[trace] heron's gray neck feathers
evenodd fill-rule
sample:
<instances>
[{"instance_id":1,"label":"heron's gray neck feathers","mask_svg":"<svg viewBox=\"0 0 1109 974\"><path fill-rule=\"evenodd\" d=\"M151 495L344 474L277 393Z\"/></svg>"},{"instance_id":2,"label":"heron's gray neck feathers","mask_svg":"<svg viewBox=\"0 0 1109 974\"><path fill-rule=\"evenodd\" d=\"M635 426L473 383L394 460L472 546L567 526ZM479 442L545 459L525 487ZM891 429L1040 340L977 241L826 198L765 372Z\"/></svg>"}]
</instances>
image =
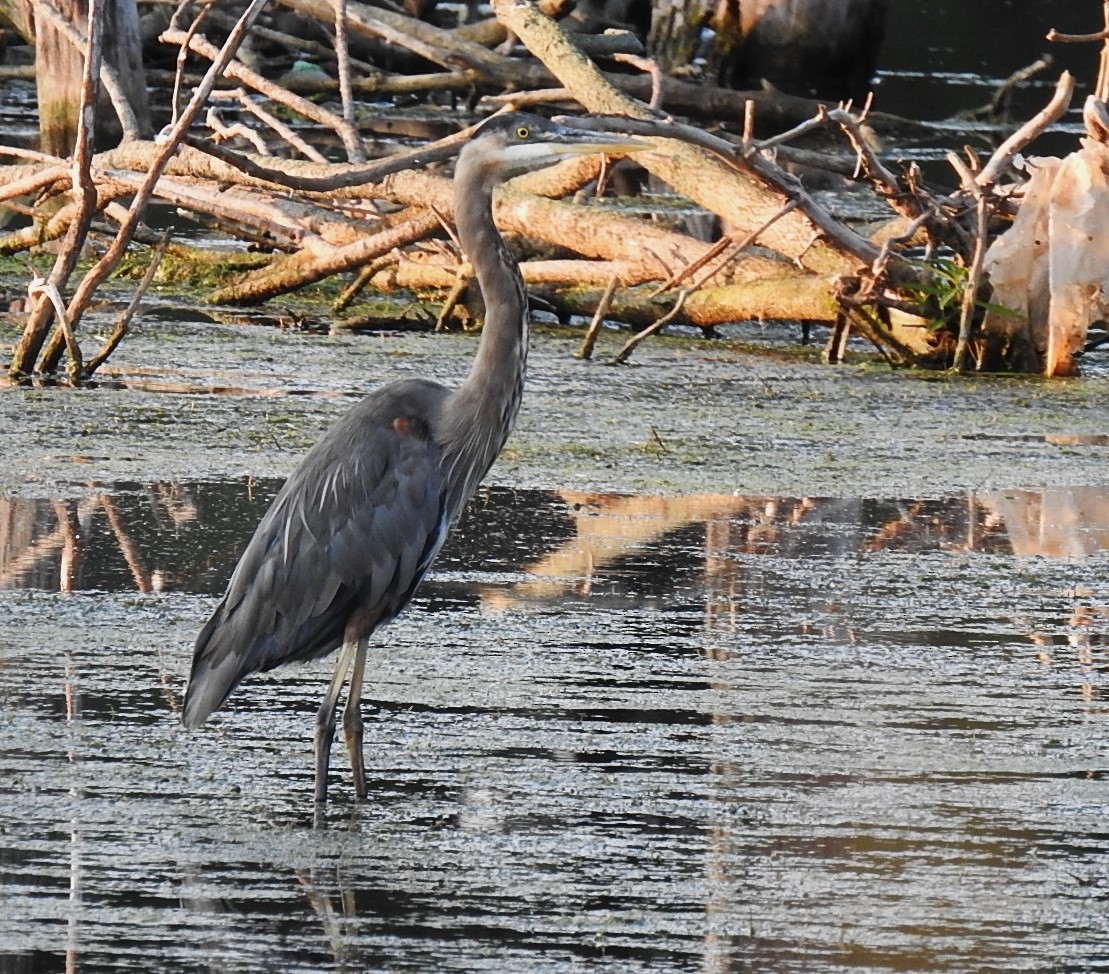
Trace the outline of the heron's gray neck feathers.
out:
<instances>
[{"instance_id":1,"label":"heron's gray neck feathers","mask_svg":"<svg viewBox=\"0 0 1109 974\"><path fill-rule=\"evenodd\" d=\"M485 318L479 346L468 378L450 398L443 446L449 459L452 500L457 500L457 515L499 453L513 427L523 393L528 340L526 292L516 262L495 227L491 212L494 171L482 171L463 154L456 174L455 219L461 245L476 274L485 305Z\"/></svg>"}]
</instances>

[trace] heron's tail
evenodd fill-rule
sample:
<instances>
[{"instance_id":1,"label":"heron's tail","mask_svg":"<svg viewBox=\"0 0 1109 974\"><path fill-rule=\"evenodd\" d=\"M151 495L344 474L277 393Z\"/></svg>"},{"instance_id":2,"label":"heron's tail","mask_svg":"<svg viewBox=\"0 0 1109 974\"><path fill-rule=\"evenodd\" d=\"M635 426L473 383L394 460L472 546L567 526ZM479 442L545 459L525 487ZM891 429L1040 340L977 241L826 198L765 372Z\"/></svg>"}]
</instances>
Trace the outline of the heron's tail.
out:
<instances>
[{"instance_id":1,"label":"heron's tail","mask_svg":"<svg viewBox=\"0 0 1109 974\"><path fill-rule=\"evenodd\" d=\"M224 606L221 602L197 638L192 667L184 699L181 721L187 729L194 729L204 723L210 715L222 705L243 676L237 654L224 644L227 640L220 638L220 628L223 621Z\"/></svg>"}]
</instances>

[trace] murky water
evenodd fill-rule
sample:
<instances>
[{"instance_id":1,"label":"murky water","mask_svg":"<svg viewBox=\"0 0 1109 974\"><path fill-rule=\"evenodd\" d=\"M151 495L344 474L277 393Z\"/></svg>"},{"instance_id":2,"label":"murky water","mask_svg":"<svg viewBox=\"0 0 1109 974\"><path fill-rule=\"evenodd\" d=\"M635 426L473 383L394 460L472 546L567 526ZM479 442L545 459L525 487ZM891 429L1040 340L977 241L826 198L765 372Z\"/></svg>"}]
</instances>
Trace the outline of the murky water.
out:
<instances>
[{"instance_id":1,"label":"murky water","mask_svg":"<svg viewBox=\"0 0 1109 974\"><path fill-rule=\"evenodd\" d=\"M592 370L567 358L578 337L540 342L521 428L497 469L502 482L640 488L638 496L495 489L478 498L414 605L376 647L365 715L370 802L358 808L338 745L326 821L313 823L311 729L328 662L253 678L203 730L185 735L176 718L193 640L278 481L220 482L232 470L284 470L349 394L406 374L459 375L459 341L316 339L278 331L250 344L236 329L193 325L197 314L148 310L99 390L40 390L0 397L6 459L0 503L0 974L54 971L771 971L1092 971L1109 969L1106 658L1109 617L1109 488L952 492L954 484L1105 483L1103 383L926 382L743 358L725 366L728 350L642 348L633 370ZM1039 55L1044 30L1094 31L1093 9L1038 1L892 3L876 108L939 120L988 102L998 82ZM1001 137L966 123L921 144L890 145L892 156L933 161L944 179L944 150ZM20 85L7 85L0 121L8 139L28 140L35 126ZM869 499L681 493L691 485L853 493ZM1017 93L1013 118L1025 119L1048 99L1054 70ZM1086 83L1094 75L1093 47L1052 50ZM1078 122L1073 113L1037 151L1070 151ZM150 475L213 479L96 485L106 477Z\"/></svg>"},{"instance_id":2,"label":"murky water","mask_svg":"<svg viewBox=\"0 0 1109 974\"><path fill-rule=\"evenodd\" d=\"M1061 489L884 501L706 495L659 497L492 490L477 500L420 597L375 650L366 727L370 803L356 808L338 746L326 823L312 827L310 728L328 663L253 678L203 730L186 735L175 720L192 640L277 482L119 484L69 500L17 498L0 503L0 972L144 970L729 971L1089 971L1109 968L1106 657L1109 622L1109 490Z\"/></svg>"}]
</instances>

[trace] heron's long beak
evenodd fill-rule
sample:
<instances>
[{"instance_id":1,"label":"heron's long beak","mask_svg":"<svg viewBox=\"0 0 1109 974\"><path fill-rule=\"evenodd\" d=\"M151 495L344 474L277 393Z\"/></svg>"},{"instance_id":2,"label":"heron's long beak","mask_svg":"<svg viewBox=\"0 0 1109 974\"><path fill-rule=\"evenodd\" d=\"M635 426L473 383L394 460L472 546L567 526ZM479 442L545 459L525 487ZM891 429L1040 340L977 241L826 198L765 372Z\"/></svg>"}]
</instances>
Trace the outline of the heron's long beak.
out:
<instances>
[{"instance_id":1,"label":"heron's long beak","mask_svg":"<svg viewBox=\"0 0 1109 974\"><path fill-rule=\"evenodd\" d=\"M595 132L566 127L560 136L568 141L545 143L545 147L554 155L576 156L599 153L612 154L628 154L654 148L653 144L646 141L616 134Z\"/></svg>"}]
</instances>

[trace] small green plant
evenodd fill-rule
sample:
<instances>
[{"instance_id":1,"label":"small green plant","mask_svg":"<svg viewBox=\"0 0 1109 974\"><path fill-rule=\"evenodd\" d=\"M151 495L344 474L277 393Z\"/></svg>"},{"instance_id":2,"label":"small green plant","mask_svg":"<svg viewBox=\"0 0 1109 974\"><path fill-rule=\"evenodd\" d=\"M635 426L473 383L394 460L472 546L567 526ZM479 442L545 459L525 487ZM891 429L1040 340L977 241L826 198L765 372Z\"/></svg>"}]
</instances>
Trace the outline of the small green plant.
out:
<instances>
[{"instance_id":1,"label":"small green plant","mask_svg":"<svg viewBox=\"0 0 1109 974\"><path fill-rule=\"evenodd\" d=\"M927 327L932 333L950 326L957 320L969 278L969 270L961 261L952 257L942 257L929 262L914 262L930 274L932 279L905 285L904 289L915 296L924 307L928 320ZM1020 317L1018 313L1001 305L978 299L974 306L981 312L992 312L1013 317Z\"/></svg>"}]
</instances>

